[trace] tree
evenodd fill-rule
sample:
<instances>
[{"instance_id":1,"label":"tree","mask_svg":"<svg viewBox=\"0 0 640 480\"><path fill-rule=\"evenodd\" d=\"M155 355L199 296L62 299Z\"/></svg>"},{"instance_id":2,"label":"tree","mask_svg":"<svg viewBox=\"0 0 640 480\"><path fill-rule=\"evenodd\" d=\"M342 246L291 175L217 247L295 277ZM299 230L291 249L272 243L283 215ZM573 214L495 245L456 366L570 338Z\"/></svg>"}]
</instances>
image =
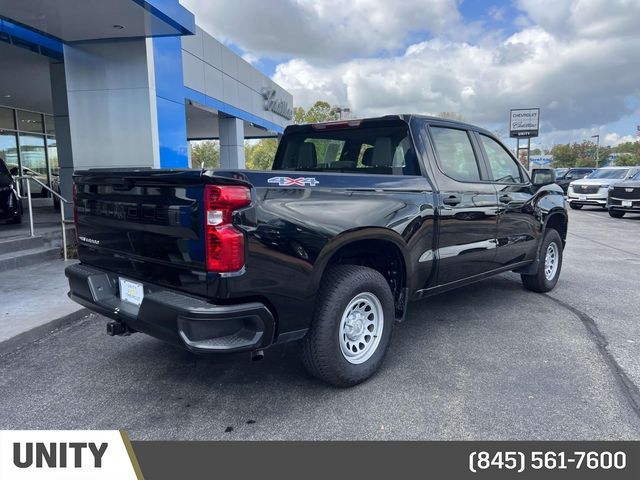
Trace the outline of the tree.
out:
<instances>
[{"instance_id":1,"label":"tree","mask_svg":"<svg viewBox=\"0 0 640 480\"><path fill-rule=\"evenodd\" d=\"M273 138L267 138L254 142L245 142L244 148L245 154L245 163L247 169L256 170L268 170L272 167L278 144L277 139Z\"/></svg>"},{"instance_id":2,"label":"tree","mask_svg":"<svg viewBox=\"0 0 640 480\"><path fill-rule=\"evenodd\" d=\"M218 141L208 140L203 141L195 141L190 143L191 149L192 166L195 168L220 168L220 150Z\"/></svg>"},{"instance_id":3,"label":"tree","mask_svg":"<svg viewBox=\"0 0 640 480\"><path fill-rule=\"evenodd\" d=\"M323 100L317 100L315 104L306 111L305 111L303 107L294 107L294 120L296 124L311 123L316 123L339 120L338 114L329 103Z\"/></svg>"},{"instance_id":4,"label":"tree","mask_svg":"<svg viewBox=\"0 0 640 480\"><path fill-rule=\"evenodd\" d=\"M553 156L554 162L554 167L574 167L576 159L575 154L572 150L570 144L559 144L553 146L550 152Z\"/></svg>"}]
</instances>

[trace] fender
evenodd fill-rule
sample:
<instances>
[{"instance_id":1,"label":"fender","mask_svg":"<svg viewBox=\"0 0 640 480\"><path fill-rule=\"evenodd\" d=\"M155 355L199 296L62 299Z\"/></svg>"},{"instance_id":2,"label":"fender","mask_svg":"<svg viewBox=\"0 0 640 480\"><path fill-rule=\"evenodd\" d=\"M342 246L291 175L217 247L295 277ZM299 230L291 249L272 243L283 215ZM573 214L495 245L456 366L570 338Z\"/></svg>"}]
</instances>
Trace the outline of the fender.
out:
<instances>
[{"instance_id":1,"label":"fender","mask_svg":"<svg viewBox=\"0 0 640 480\"><path fill-rule=\"evenodd\" d=\"M343 247L355 242L365 240L382 240L391 242L398 247L403 257L405 279L407 282L410 277L407 245L403 238L396 232L390 229L381 227L372 227L368 228L360 228L346 231L341 233L330 240L323 248L318 256L313 268L310 284L311 292L315 292L319 287L321 279L326 267L333 255Z\"/></svg>"}]
</instances>

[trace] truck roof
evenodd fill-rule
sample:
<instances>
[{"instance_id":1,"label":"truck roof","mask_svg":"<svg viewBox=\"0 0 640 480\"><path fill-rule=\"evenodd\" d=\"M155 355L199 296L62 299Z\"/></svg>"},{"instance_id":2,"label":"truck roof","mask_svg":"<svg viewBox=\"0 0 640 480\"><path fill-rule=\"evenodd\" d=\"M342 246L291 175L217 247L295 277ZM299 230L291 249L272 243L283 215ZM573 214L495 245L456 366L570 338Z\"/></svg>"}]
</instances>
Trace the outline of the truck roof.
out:
<instances>
[{"instance_id":1,"label":"truck roof","mask_svg":"<svg viewBox=\"0 0 640 480\"><path fill-rule=\"evenodd\" d=\"M441 125L448 125L460 128L470 129L487 134L491 136L495 136L492 132L476 125L452 119L426 115L416 114L391 114L377 117L369 117L353 119L346 119L333 121L304 124L296 124L287 126L285 131L289 132L302 131L312 127L338 125L342 125L356 127L362 124L375 123L389 121L399 121L408 122L413 117L426 120L431 123L437 123Z\"/></svg>"}]
</instances>

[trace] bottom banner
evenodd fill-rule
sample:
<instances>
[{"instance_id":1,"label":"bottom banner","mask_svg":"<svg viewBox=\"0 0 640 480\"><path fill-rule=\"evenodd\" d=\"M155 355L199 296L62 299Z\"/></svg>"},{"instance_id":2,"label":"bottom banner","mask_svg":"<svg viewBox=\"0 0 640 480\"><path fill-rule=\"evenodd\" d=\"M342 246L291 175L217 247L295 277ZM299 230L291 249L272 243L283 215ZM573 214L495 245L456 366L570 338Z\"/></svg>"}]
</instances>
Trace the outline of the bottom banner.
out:
<instances>
[{"instance_id":1,"label":"bottom banner","mask_svg":"<svg viewBox=\"0 0 640 480\"><path fill-rule=\"evenodd\" d=\"M152 480L175 479L206 479L213 478L258 480L262 478L297 479L427 479L516 479L634 479L640 478L640 442L357 442L131 442L145 478Z\"/></svg>"}]
</instances>

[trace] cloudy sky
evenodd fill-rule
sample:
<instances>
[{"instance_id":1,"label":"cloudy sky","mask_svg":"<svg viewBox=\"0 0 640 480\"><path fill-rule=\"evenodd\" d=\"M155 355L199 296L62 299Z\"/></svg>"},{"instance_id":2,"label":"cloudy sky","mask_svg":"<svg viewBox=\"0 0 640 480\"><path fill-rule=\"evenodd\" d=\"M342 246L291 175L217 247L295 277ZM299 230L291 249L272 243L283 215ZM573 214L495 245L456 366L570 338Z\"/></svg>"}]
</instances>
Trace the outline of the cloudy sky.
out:
<instances>
[{"instance_id":1,"label":"cloudy sky","mask_svg":"<svg viewBox=\"0 0 640 480\"><path fill-rule=\"evenodd\" d=\"M640 123L640 0L298 0L180 0L195 13L199 24L293 94L295 104L306 108L318 99L349 106L360 117L392 113L420 113L457 112L469 122L506 133L509 108L541 107L541 136L536 142L545 147L558 142L579 141L599 133L602 143L612 144L635 139L636 125Z\"/></svg>"}]
</instances>

